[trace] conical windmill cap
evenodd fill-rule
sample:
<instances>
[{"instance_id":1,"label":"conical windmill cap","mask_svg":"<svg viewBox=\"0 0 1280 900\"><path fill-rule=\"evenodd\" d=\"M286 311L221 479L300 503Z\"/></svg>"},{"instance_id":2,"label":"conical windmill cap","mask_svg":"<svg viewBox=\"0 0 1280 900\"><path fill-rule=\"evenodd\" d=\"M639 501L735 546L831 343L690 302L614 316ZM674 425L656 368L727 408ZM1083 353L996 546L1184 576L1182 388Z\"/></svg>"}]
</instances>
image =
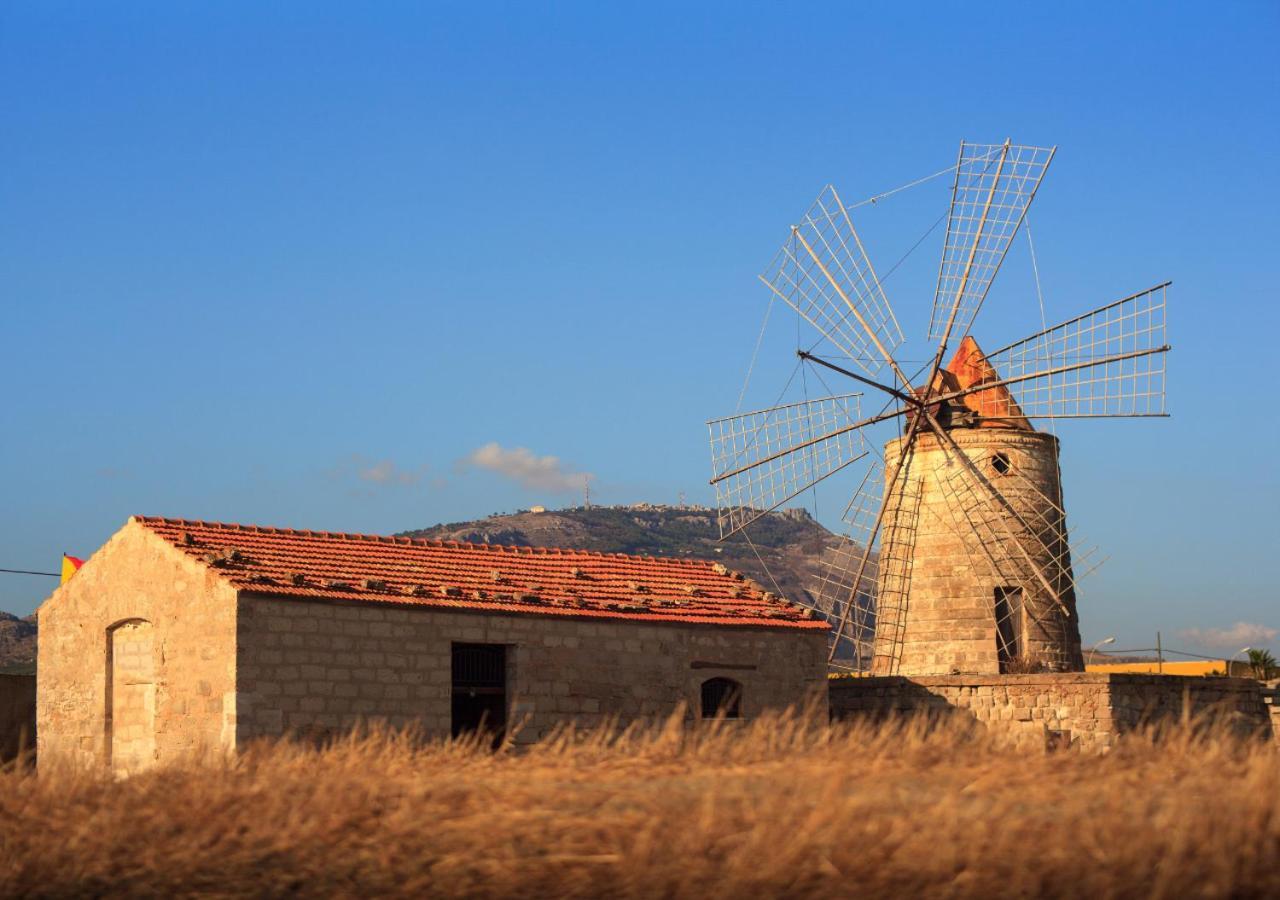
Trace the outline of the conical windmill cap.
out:
<instances>
[{"instance_id":1,"label":"conical windmill cap","mask_svg":"<svg viewBox=\"0 0 1280 900\"><path fill-rule=\"evenodd\" d=\"M1023 414L1012 394L1005 385L994 383L1000 381L1000 375L990 363L973 337L966 334L946 368L955 378L961 390L980 384L992 383L993 387L966 395L960 399L963 405L980 416L978 427L1002 427L1033 431L1032 427Z\"/></svg>"}]
</instances>

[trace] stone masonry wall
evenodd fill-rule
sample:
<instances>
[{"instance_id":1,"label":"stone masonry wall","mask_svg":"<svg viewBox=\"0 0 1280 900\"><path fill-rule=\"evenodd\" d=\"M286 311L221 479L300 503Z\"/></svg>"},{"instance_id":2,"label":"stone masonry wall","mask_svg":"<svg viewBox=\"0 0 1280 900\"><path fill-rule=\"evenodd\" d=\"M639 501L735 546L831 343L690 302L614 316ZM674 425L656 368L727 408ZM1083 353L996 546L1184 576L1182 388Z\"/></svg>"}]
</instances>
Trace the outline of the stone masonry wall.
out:
<instances>
[{"instance_id":1,"label":"stone masonry wall","mask_svg":"<svg viewBox=\"0 0 1280 900\"><path fill-rule=\"evenodd\" d=\"M1020 587L1023 614L1008 617L1010 632L1022 657L1045 664L1056 672L1083 670L1074 594L1069 579L1058 584L1061 608L1043 587L1022 553L1029 550L1042 572L1056 573L1060 557L1069 573L1070 562L1065 543L1065 519L1055 505L1060 497L1057 439L1051 434L999 428L953 429L948 434L1041 539L1014 542L1009 536L1022 528L980 488L933 434L920 434L909 459L901 498L889 505L884 526L885 539L910 566L890 559L881 572L873 670L878 675L998 674L1001 670L997 647L996 587ZM903 443L900 439L885 445L886 471L895 467ZM1003 473L992 463L999 453Z\"/></svg>"},{"instance_id":2,"label":"stone masonry wall","mask_svg":"<svg viewBox=\"0 0 1280 900\"><path fill-rule=\"evenodd\" d=\"M810 690L822 697L826 682L826 632L773 628L708 626L397 607L349 602L322 602L242 596L239 619L239 743L294 732L336 732L365 719L381 719L396 727L418 721L431 736L448 736L451 726L451 643L456 642L508 645L508 708L512 722L524 721L517 740L534 741L563 720L591 727L614 715L624 722L665 717L683 700L696 716L702 681L720 675L743 684L742 715L750 717L767 708L802 703Z\"/></svg>"},{"instance_id":3,"label":"stone masonry wall","mask_svg":"<svg viewBox=\"0 0 1280 900\"><path fill-rule=\"evenodd\" d=\"M831 682L830 709L833 720L926 711L948 715L958 715L984 724L1016 744L1032 746L1072 746L1091 751L1103 751L1112 745L1117 735L1151 722L1177 720L1183 716L1222 715L1241 733L1269 734L1268 714L1258 684L1246 679L1179 676L1068 673L1006 676L884 677L839 679Z\"/></svg>"},{"instance_id":4,"label":"stone masonry wall","mask_svg":"<svg viewBox=\"0 0 1280 900\"><path fill-rule=\"evenodd\" d=\"M40 766L63 760L82 766L108 763L116 742L115 768L132 769L187 755L202 748L230 748L235 734L235 591L199 562L191 560L136 523L129 522L40 606L37 680L37 755ZM123 716L120 734L109 735L109 710Z\"/></svg>"}]
</instances>

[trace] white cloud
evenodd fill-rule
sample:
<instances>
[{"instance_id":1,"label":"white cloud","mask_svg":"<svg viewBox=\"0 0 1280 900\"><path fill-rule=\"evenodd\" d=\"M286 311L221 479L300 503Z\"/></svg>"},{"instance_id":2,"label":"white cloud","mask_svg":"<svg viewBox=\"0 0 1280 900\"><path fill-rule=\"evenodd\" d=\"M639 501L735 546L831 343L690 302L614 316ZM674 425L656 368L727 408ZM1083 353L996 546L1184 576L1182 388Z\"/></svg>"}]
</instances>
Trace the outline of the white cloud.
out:
<instances>
[{"instance_id":1,"label":"white cloud","mask_svg":"<svg viewBox=\"0 0 1280 900\"><path fill-rule=\"evenodd\" d=\"M328 477L336 481L346 481L352 479L376 485L409 487L418 484L429 470L426 464L410 468L402 467L391 459L375 460L359 454L352 454L343 458L333 467L325 472Z\"/></svg>"},{"instance_id":2,"label":"white cloud","mask_svg":"<svg viewBox=\"0 0 1280 900\"><path fill-rule=\"evenodd\" d=\"M411 485L417 483L422 478L422 469L414 470L406 470L399 467L391 460L387 459L367 466L361 466L357 471L357 477L362 480L379 484L388 484Z\"/></svg>"},{"instance_id":3,"label":"white cloud","mask_svg":"<svg viewBox=\"0 0 1280 900\"><path fill-rule=\"evenodd\" d=\"M471 452L462 462L464 467L475 467L495 472L518 483L526 489L563 493L580 491L586 481L593 479L593 474L574 470L564 464L555 456L538 456L525 447L504 448L498 442L490 442Z\"/></svg>"},{"instance_id":4,"label":"white cloud","mask_svg":"<svg viewBox=\"0 0 1280 900\"><path fill-rule=\"evenodd\" d=\"M1191 628L1179 632L1179 637L1193 644L1201 646L1237 651L1244 647L1263 648L1276 639L1280 633L1280 629L1254 623L1237 622L1226 628Z\"/></svg>"}]
</instances>

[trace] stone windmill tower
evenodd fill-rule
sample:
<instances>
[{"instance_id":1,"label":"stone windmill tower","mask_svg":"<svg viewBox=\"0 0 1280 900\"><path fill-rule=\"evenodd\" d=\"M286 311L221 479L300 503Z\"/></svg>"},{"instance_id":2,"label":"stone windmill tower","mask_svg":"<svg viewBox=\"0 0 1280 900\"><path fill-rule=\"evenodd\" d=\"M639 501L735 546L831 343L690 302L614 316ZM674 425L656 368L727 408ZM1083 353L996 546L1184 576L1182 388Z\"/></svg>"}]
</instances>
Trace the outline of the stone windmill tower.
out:
<instances>
[{"instance_id":1,"label":"stone windmill tower","mask_svg":"<svg viewBox=\"0 0 1280 900\"><path fill-rule=\"evenodd\" d=\"M845 509L846 535L827 555L817 595L819 607L834 623L830 660L877 674L912 675L1082 670L1074 566L1062 496L1056 434L1034 429L1033 420L1164 416L1167 282L1111 303L987 354L968 333L1056 150L1006 143L993 145L961 144L929 329L932 361L913 380L894 355L904 336L853 225L849 206L828 186L798 224L761 280L820 334L813 348L796 350L802 365L841 374L876 392L884 407L864 412L861 393L837 394L714 420L709 423L722 538L744 530L764 515L839 471L861 463L862 481ZM811 350L825 344L832 352L816 356ZM876 428L895 430L874 438Z\"/></svg>"}]
</instances>

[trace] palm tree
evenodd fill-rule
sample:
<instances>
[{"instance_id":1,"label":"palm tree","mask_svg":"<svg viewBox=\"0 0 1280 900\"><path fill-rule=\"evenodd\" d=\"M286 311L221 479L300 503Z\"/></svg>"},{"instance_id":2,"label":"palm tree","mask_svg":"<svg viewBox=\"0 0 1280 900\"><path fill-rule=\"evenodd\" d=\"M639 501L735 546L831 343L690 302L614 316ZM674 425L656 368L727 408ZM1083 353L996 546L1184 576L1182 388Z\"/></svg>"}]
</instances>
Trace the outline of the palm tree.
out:
<instances>
[{"instance_id":1,"label":"palm tree","mask_svg":"<svg viewBox=\"0 0 1280 900\"><path fill-rule=\"evenodd\" d=\"M1277 661L1271 652L1263 649L1249 649L1248 654L1248 660L1254 677L1263 681L1276 676L1278 666Z\"/></svg>"}]
</instances>

